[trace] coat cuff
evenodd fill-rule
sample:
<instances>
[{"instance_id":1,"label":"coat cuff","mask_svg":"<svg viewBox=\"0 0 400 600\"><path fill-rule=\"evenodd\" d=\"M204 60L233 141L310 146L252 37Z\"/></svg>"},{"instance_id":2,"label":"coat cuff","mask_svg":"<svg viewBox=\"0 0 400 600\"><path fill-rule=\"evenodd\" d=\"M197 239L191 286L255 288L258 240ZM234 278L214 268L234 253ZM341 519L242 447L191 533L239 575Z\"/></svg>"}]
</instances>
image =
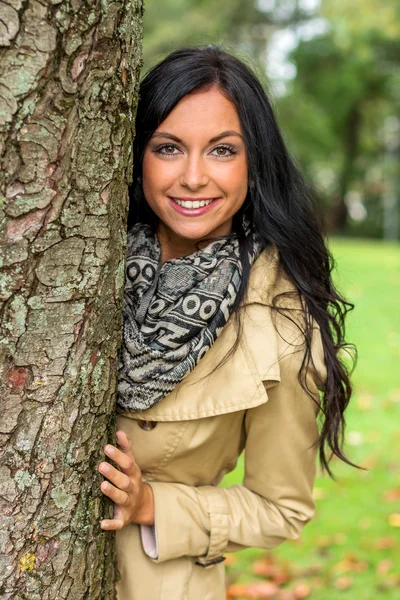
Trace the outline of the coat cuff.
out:
<instances>
[{"instance_id":1,"label":"coat cuff","mask_svg":"<svg viewBox=\"0 0 400 600\"><path fill-rule=\"evenodd\" d=\"M158 547L158 557L152 559L156 562L161 562L184 556L191 556L196 558L196 562L205 568L223 560L222 554L228 544L229 524L229 510L223 489L212 486L202 486L198 488L182 484L158 482L147 482L152 488L154 497L155 513L155 537Z\"/></svg>"},{"instance_id":2,"label":"coat cuff","mask_svg":"<svg viewBox=\"0 0 400 600\"><path fill-rule=\"evenodd\" d=\"M197 557L196 564L205 567L215 564L224 560L223 553L227 547L229 534L229 508L225 496L224 489L208 486L201 489L207 500L208 512L210 523L210 536L208 550L206 556L201 556Z\"/></svg>"}]
</instances>

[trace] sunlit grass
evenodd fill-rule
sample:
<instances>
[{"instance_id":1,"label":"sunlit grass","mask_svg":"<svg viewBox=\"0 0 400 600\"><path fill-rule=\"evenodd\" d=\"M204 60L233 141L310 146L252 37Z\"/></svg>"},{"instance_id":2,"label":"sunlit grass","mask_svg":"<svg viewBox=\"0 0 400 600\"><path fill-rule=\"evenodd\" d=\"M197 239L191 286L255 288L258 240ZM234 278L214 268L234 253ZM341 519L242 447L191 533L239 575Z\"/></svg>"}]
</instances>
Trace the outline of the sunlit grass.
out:
<instances>
[{"instance_id":1,"label":"sunlit grass","mask_svg":"<svg viewBox=\"0 0 400 600\"><path fill-rule=\"evenodd\" d=\"M398 245L360 240L334 239L330 245L337 263L335 278L338 288L355 306L355 310L348 316L347 339L357 345L359 358L356 370L353 376L354 396L346 413L347 427L346 454L356 463L368 467L368 471L358 470L337 461L333 462L336 481L320 475L315 483L316 515L304 530L300 540L293 542L288 541L271 552L276 560L297 571L314 566L321 570L314 575L303 578L311 588L312 600L374 600L378 598L396 600L400 599L400 249ZM228 558L234 562L227 569L229 581L254 581L258 578L252 572L252 563L266 555L264 551L252 549L236 553ZM241 482L243 474L243 456L237 468L223 480L223 486Z\"/></svg>"}]
</instances>

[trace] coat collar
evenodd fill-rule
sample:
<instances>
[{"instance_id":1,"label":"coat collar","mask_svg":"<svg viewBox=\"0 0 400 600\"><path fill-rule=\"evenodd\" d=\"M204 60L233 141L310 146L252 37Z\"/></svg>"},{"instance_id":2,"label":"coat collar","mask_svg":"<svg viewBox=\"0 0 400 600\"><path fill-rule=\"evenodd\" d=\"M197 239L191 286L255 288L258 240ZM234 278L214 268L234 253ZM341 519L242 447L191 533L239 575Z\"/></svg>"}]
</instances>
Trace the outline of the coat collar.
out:
<instances>
[{"instance_id":1,"label":"coat collar","mask_svg":"<svg viewBox=\"0 0 400 600\"><path fill-rule=\"evenodd\" d=\"M262 251L257 259L254 263L251 269L244 305L259 303L264 305L268 305L275 293L280 273L280 269L279 252L276 246L271 245Z\"/></svg>"},{"instance_id":2,"label":"coat collar","mask_svg":"<svg viewBox=\"0 0 400 600\"><path fill-rule=\"evenodd\" d=\"M215 367L234 344L236 337L235 318L230 318L216 341L191 373L189 373L175 389L157 404L147 410L138 412L123 412L133 419L159 421L179 421L203 418L246 409L261 405L268 400L267 388L279 382L280 378L277 344L277 336L268 305L271 299L277 292L280 269L278 250L270 245L260 255L252 266L242 312L243 326L240 342L234 354L219 368L212 372Z\"/></svg>"}]
</instances>

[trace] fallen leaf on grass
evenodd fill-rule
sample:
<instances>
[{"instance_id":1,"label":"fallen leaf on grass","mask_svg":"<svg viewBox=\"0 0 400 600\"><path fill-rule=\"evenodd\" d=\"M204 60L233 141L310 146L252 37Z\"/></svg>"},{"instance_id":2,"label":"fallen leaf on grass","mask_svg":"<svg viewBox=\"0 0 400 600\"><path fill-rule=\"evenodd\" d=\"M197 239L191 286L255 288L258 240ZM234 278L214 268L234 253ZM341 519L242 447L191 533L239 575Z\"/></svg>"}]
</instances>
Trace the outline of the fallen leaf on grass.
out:
<instances>
[{"instance_id":1,"label":"fallen leaf on grass","mask_svg":"<svg viewBox=\"0 0 400 600\"><path fill-rule=\"evenodd\" d=\"M316 550L316 551L319 557L324 558L322 559L327 559L331 557L331 549L327 548L320 548Z\"/></svg>"},{"instance_id":2,"label":"fallen leaf on grass","mask_svg":"<svg viewBox=\"0 0 400 600\"><path fill-rule=\"evenodd\" d=\"M322 570L322 566L320 565L310 565L310 566L304 569L299 570L294 573L294 577L307 577L315 575L318 575Z\"/></svg>"},{"instance_id":3,"label":"fallen leaf on grass","mask_svg":"<svg viewBox=\"0 0 400 600\"><path fill-rule=\"evenodd\" d=\"M351 587L353 583L353 581L351 577L346 576L338 578L335 582L335 586L336 588L341 590L345 590Z\"/></svg>"},{"instance_id":4,"label":"fallen leaf on grass","mask_svg":"<svg viewBox=\"0 0 400 600\"><path fill-rule=\"evenodd\" d=\"M387 574L391 569L393 565L393 561L389 559L382 559L378 564L376 568L377 573L383 575L383 574Z\"/></svg>"},{"instance_id":5,"label":"fallen leaf on grass","mask_svg":"<svg viewBox=\"0 0 400 600\"><path fill-rule=\"evenodd\" d=\"M389 515L388 520L388 524L393 527L400 527L400 513L393 513Z\"/></svg>"},{"instance_id":6,"label":"fallen leaf on grass","mask_svg":"<svg viewBox=\"0 0 400 600\"><path fill-rule=\"evenodd\" d=\"M279 600L302 600L308 597L311 593L311 589L309 585L305 582L301 582L289 589L283 589L279 590L278 596Z\"/></svg>"},{"instance_id":7,"label":"fallen leaf on grass","mask_svg":"<svg viewBox=\"0 0 400 600\"><path fill-rule=\"evenodd\" d=\"M279 600L296 600L296 598L293 591L291 590L283 590L283 589L279 591L279 595L278 596Z\"/></svg>"},{"instance_id":8,"label":"fallen leaf on grass","mask_svg":"<svg viewBox=\"0 0 400 600\"><path fill-rule=\"evenodd\" d=\"M255 583L241 584L233 584L228 587L227 592L227 598L241 598L263 600L272 600L278 597L278 593L279 589L277 585L271 582L253 582Z\"/></svg>"},{"instance_id":9,"label":"fallen leaf on grass","mask_svg":"<svg viewBox=\"0 0 400 600\"><path fill-rule=\"evenodd\" d=\"M400 488L398 488L396 489L389 490L384 494L384 498L386 502L392 502L399 501L400 499Z\"/></svg>"},{"instance_id":10,"label":"fallen leaf on grass","mask_svg":"<svg viewBox=\"0 0 400 600\"><path fill-rule=\"evenodd\" d=\"M270 579L275 583L279 585L286 583L292 579L292 575L285 569L281 566L273 563L268 560L262 560L254 563L252 569L253 573L259 576L264 577Z\"/></svg>"},{"instance_id":11,"label":"fallen leaf on grass","mask_svg":"<svg viewBox=\"0 0 400 600\"><path fill-rule=\"evenodd\" d=\"M305 582L301 582L296 584L293 588L293 590L296 600L301 600L306 598L310 595L311 591L311 590L310 586L306 583Z\"/></svg>"},{"instance_id":12,"label":"fallen leaf on grass","mask_svg":"<svg viewBox=\"0 0 400 600\"><path fill-rule=\"evenodd\" d=\"M375 547L378 549L389 549L394 548L397 544L396 540L391 536L384 536L386 537L379 538L375 543Z\"/></svg>"},{"instance_id":13,"label":"fallen leaf on grass","mask_svg":"<svg viewBox=\"0 0 400 600\"><path fill-rule=\"evenodd\" d=\"M339 573L354 572L362 572L368 569L369 564L367 561L358 559L354 554L349 553L344 556L342 560L334 566L334 570Z\"/></svg>"}]
</instances>

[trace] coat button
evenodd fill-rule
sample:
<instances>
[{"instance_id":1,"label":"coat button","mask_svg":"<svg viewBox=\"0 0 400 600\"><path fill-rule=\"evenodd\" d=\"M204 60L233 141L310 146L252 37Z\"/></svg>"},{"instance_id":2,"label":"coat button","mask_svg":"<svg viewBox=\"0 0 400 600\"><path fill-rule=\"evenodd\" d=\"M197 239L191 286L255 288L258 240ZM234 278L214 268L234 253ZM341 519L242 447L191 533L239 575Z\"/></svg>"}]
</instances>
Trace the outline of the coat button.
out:
<instances>
[{"instance_id":1,"label":"coat button","mask_svg":"<svg viewBox=\"0 0 400 600\"><path fill-rule=\"evenodd\" d=\"M138 420L138 423L140 427L144 430L148 431L153 429L156 427L157 423L158 422L143 420Z\"/></svg>"}]
</instances>

